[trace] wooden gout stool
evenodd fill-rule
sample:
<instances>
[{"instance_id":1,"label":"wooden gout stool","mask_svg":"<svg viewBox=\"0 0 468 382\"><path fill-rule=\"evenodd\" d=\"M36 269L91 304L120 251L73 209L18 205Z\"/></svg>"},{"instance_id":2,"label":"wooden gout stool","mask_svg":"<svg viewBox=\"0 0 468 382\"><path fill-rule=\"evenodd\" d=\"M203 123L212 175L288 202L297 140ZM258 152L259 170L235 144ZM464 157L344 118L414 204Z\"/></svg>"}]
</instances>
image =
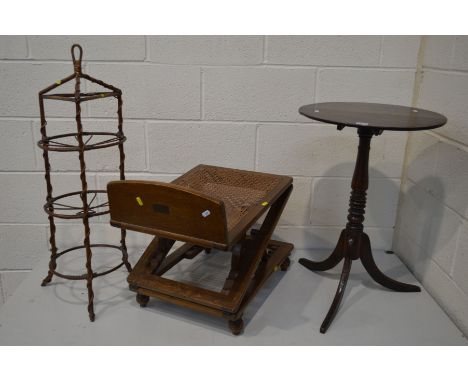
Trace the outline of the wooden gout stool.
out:
<instances>
[{"instance_id":1,"label":"wooden gout stool","mask_svg":"<svg viewBox=\"0 0 468 382\"><path fill-rule=\"evenodd\" d=\"M107 186L112 226L156 235L128 277L130 290L137 292L136 300L143 308L148 303L149 297L153 297L227 319L233 335L240 334L243 328L242 316L246 306L273 272L278 269L286 270L290 263L289 256L293 248L293 244L270 240L293 187L291 177L203 165L198 165L169 184L152 181L111 181ZM192 259L203 251L209 252L212 248L232 252L231 269L221 291L214 291L161 277L182 259ZM260 228L248 231L267 209L269 210ZM183 241L184 245L168 254L176 240Z\"/></svg>"}]
</instances>

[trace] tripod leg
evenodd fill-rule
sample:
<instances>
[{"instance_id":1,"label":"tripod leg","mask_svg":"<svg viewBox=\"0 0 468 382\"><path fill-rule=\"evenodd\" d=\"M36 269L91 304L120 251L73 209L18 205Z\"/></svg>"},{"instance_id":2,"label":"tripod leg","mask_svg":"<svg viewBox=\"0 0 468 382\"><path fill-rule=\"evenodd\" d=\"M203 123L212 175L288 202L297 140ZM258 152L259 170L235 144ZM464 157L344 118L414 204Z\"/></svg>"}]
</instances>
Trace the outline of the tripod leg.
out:
<instances>
[{"instance_id":1,"label":"tripod leg","mask_svg":"<svg viewBox=\"0 0 468 382\"><path fill-rule=\"evenodd\" d=\"M348 279L351 267L352 261L349 257L345 257L343 268L341 275L340 280L334 299L326 316L321 326L320 331L321 333L325 333L331 324L337 312L344 294Z\"/></svg>"},{"instance_id":2,"label":"tripod leg","mask_svg":"<svg viewBox=\"0 0 468 382\"><path fill-rule=\"evenodd\" d=\"M367 235L363 233L362 239L362 243L361 254L360 258L365 268L370 275L374 281L387 288L393 290L401 292L420 292L421 290L419 286L403 283L390 278L381 272L377 266L373 258L371 249L370 245L370 241Z\"/></svg>"},{"instance_id":3,"label":"tripod leg","mask_svg":"<svg viewBox=\"0 0 468 382\"><path fill-rule=\"evenodd\" d=\"M303 258L299 259L299 263L308 269L314 271L325 271L330 269L334 267L343 259L345 251L345 230L343 230L340 235L338 242L334 250L330 256L324 260L319 262L313 261Z\"/></svg>"}]
</instances>

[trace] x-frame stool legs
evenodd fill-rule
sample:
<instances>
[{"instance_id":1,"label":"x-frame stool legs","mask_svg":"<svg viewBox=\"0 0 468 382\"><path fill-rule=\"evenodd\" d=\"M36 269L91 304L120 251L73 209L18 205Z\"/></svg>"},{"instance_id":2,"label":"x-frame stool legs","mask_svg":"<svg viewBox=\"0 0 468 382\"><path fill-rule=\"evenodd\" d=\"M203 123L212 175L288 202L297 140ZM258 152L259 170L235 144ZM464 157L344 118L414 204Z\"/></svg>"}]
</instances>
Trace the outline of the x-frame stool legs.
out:
<instances>
[{"instance_id":1,"label":"x-frame stool legs","mask_svg":"<svg viewBox=\"0 0 468 382\"><path fill-rule=\"evenodd\" d=\"M279 269L286 270L289 265L289 256L293 248L292 244L270 239L292 190L292 184L283 192L271 206L263 223L259 229L253 229L231 248L232 254L231 269L221 291L217 292L193 286L161 277L165 272L183 259L191 259L201 253L205 252L203 247L187 243L170 254L168 254L175 241L156 236L128 277L130 289L137 293L136 299L140 306L145 307L150 297L154 297L217 316L222 317L226 319L233 334L237 335L242 332L244 324L242 317L247 305L260 289L272 273Z\"/></svg>"}]
</instances>

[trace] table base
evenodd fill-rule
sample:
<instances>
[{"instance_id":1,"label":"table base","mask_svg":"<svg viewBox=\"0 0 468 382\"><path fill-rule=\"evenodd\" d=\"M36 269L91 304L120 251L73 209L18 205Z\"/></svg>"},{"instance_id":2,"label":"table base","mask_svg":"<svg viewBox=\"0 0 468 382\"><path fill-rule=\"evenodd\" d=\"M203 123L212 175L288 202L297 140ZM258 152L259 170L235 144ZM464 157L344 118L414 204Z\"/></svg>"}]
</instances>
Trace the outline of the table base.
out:
<instances>
[{"instance_id":1,"label":"table base","mask_svg":"<svg viewBox=\"0 0 468 382\"><path fill-rule=\"evenodd\" d=\"M299 263L308 269L314 271L325 271L335 267L344 259L344 263L338 287L331 306L320 328L320 333L325 333L331 324L337 312L345 291L353 260L360 259L364 267L374 281L389 289L400 292L420 292L421 290L419 286L403 283L395 280L387 276L377 267L372 254L369 237L366 233L361 233L358 238L357 251L348 247L347 233L345 228L341 234L335 249L329 257L322 261L313 261L303 258L299 259ZM357 252L357 257L351 254Z\"/></svg>"},{"instance_id":2,"label":"table base","mask_svg":"<svg viewBox=\"0 0 468 382\"><path fill-rule=\"evenodd\" d=\"M364 231L363 224L367 199L369 154L371 138L375 135L380 135L382 131L377 129L370 129L358 128L359 142L358 152L351 187L351 193L346 228L342 231L335 249L328 258L320 262L316 262L303 258L299 259L300 264L313 271L324 271L333 268L344 258L344 263L338 287L334 299L326 317L321 326L320 332L325 333L336 315L345 290L353 260L360 259L366 270L375 281L385 287L400 292L417 292L422 291L418 286L402 283L388 277L379 270L373 258L369 237ZM342 129L343 125L337 128Z\"/></svg>"}]
</instances>

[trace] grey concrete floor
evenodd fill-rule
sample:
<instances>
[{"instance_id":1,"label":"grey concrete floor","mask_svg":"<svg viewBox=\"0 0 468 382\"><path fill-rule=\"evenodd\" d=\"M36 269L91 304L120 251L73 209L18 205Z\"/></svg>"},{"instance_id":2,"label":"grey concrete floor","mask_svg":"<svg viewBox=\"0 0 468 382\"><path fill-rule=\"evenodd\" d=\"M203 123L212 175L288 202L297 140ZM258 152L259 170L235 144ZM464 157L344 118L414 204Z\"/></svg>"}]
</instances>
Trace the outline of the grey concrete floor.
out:
<instances>
[{"instance_id":1,"label":"grey concrete floor","mask_svg":"<svg viewBox=\"0 0 468 382\"><path fill-rule=\"evenodd\" d=\"M344 300L334 322L326 334L319 333L319 328L331 302L337 286L341 264L330 272L313 273L300 266L297 261L301 257L320 259L327 255L322 251L294 251L290 269L286 272L276 272L246 310L244 318L246 323L244 334L236 337L231 334L225 321L152 299L146 308L140 308L135 301L135 293L128 291L126 273L123 269L95 280L95 300L96 322L90 323L87 316L87 296L85 282L54 278L49 286L40 288L40 283L47 270L47 253L44 259L18 288L15 293L0 309L0 345L467 345L467 341L439 306L423 288L422 293L398 293L387 290L372 281L358 261L354 262ZM183 260L168 276L218 289L226 274L230 255L223 253L201 254L193 261ZM412 275L396 256L377 251L375 255L377 264L389 275L401 281L417 283ZM62 272L82 269L83 257L70 255L60 260L59 267ZM108 266L111 256L94 256L94 260L102 267ZM132 250L132 264L142 252Z\"/></svg>"}]
</instances>

